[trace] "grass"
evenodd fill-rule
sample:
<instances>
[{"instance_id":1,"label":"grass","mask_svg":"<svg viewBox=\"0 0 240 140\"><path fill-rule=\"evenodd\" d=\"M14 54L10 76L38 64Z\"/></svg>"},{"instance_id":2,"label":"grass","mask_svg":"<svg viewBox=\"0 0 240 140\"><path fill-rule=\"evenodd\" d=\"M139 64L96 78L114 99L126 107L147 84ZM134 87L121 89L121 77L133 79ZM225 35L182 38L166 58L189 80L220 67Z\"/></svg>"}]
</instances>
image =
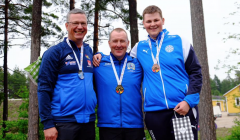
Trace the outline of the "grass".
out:
<instances>
[{"instance_id":1,"label":"grass","mask_svg":"<svg viewBox=\"0 0 240 140\"><path fill-rule=\"evenodd\" d=\"M20 100L9 100L8 105L8 120L17 120L18 118L19 111L19 107L22 103L22 101ZM226 140L226 138L225 137L230 135L231 134L230 130L232 129L230 128L217 128L216 132L217 138L217 140ZM150 136L147 130L145 130L146 140L151 140ZM1 104L0 111L0 121L2 121L2 117L3 107ZM96 138L98 138L98 129L96 126L96 134L97 134Z\"/></svg>"},{"instance_id":2,"label":"grass","mask_svg":"<svg viewBox=\"0 0 240 140\"><path fill-rule=\"evenodd\" d=\"M19 108L23 101L21 100L9 100L8 103L8 120L10 121L19 119L18 118L19 112ZM3 102L0 107L0 120L2 120L3 114Z\"/></svg>"}]
</instances>

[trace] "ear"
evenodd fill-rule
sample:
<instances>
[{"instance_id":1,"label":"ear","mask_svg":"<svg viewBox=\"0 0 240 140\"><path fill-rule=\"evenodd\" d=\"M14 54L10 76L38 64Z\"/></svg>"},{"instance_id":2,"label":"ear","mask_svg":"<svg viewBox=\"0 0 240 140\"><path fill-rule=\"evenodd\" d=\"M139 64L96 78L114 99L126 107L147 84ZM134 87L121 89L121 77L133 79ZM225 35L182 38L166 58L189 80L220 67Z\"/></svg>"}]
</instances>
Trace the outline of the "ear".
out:
<instances>
[{"instance_id":1,"label":"ear","mask_svg":"<svg viewBox=\"0 0 240 140\"><path fill-rule=\"evenodd\" d=\"M69 24L67 23L65 23L66 30L68 31L68 28Z\"/></svg>"},{"instance_id":2,"label":"ear","mask_svg":"<svg viewBox=\"0 0 240 140\"><path fill-rule=\"evenodd\" d=\"M165 19L166 18L162 18L162 22L163 24L161 25L164 25Z\"/></svg>"}]
</instances>

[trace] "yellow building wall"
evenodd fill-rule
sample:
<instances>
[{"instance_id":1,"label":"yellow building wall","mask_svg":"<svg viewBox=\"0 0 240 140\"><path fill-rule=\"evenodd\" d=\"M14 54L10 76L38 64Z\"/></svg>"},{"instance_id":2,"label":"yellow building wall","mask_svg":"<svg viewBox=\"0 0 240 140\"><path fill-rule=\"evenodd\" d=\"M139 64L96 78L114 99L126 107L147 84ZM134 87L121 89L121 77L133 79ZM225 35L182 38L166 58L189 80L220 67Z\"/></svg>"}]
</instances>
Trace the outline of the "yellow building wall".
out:
<instances>
[{"instance_id":1,"label":"yellow building wall","mask_svg":"<svg viewBox=\"0 0 240 140\"><path fill-rule=\"evenodd\" d=\"M225 108L225 102L221 100L222 101L213 100L212 103L213 106L217 106L217 103L221 102L220 103L220 107L221 111L226 111Z\"/></svg>"},{"instance_id":2,"label":"yellow building wall","mask_svg":"<svg viewBox=\"0 0 240 140\"><path fill-rule=\"evenodd\" d=\"M235 97L240 97L240 93L239 90L240 88L238 87L237 87L231 91L227 94L225 95L228 109L228 113L240 113L240 106L237 106L236 108L235 104L236 106L235 101Z\"/></svg>"}]
</instances>

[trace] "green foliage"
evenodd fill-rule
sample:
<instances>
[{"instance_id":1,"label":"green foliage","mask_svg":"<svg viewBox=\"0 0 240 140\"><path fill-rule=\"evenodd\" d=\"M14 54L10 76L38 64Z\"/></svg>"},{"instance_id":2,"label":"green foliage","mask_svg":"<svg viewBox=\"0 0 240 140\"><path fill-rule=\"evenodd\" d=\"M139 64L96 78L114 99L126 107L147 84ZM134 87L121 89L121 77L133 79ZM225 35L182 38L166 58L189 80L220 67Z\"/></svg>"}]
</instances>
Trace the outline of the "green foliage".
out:
<instances>
[{"instance_id":1,"label":"green foliage","mask_svg":"<svg viewBox=\"0 0 240 140\"><path fill-rule=\"evenodd\" d=\"M6 127L5 129L1 128L0 140L3 140L2 137L3 131L7 131L6 136L4 140L26 140L27 139L28 127L28 111L29 101L28 96L29 98L29 92L27 87L25 86L24 86L20 88L16 94L20 97L21 97L23 101L21 105L19 107L19 115L17 120L10 121L6 121ZM43 126L40 122L39 127L39 139L42 140L44 139L44 135L42 129L43 131ZM2 121L0 121L0 125L2 125Z\"/></svg>"},{"instance_id":2,"label":"green foliage","mask_svg":"<svg viewBox=\"0 0 240 140\"><path fill-rule=\"evenodd\" d=\"M8 42L9 46L16 46L29 47L31 42L30 40L31 38L32 16L33 5L32 4L32 0L11 0L13 1L9 1L9 10L8 23L9 21L8 30ZM50 47L53 43L54 42L59 42L59 40L63 38L64 34L61 28L58 23L60 22L57 14L60 10L62 13L66 13L66 10L68 10L68 2L63 0L59 1L55 0L43 0L42 21L41 45L45 47ZM0 16L4 18L4 11L5 3L0 3L2 6L2 8L0 8ZM0 36L3 36L4 32L4 28L0 28ZM21 44L16 44L17 40L24 40L25 42ZM0 22L0 27L4 27L5 22ZM0 40L0 47L4 46L3 45L3 40ZM46 8L48 8L51 10L46 10ZM60 19L64 18L62 15ZM49 38L55 38L51 40Z\"/></svg>"},{"instance_id":3,"label":"green foliage","mask_svg":"<svg viewBox=\"0 0 240 140\"><path fill-rule=\"evenodd\" d=\"M239 140L240 138L240 117L238 117L238 118L234 120L235 125L230 129L231 133L231 135L225 137L226 140Z\"/></svg>"},{"instance_id":4,"label":"green foliage","mask_svg":"<svg viewBox=\"0 0 240 140\"><path fill-rule=\"evenodd\" d=\"M211 89L211 93L212 95L221 96L236 86L240 84L240 77L238 76L237 76L233 79L228 75L229 76L225 79L221 81L220 80L216 75L214 75L214 79L212 79L210 78ZM238 74L237 74L235 75L240 75Z\"/></svg>"},{"instance_id":5,"label":"green foliage","mask_svg":"<svg viewBox=\"0 0 240 140\"><path fill-rule=\"evenodd\" d=\"M17 92L21 92L18 90L22 88L22 87L26 87L27 88L26 86L28 85L28 81L25 75L25 72L24 71L20 71L18 67L15 67L13 71L13 73L9 73L8 71L8 86L9 98L20 98L19 93ZM2 69L0 69L0 103L2 102L3 98L3 88L4 90L3 85L4 73Z\"/></svg>"}]
</instances>

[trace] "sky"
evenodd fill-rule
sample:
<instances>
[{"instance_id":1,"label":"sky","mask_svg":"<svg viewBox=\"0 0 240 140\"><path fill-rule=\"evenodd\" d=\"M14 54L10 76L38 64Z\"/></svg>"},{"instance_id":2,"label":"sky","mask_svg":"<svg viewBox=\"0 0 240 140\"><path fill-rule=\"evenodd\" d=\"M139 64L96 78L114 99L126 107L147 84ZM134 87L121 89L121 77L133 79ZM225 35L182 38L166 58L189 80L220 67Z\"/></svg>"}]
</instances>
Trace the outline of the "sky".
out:
<instances>
[{"instance_id":1,"label":"sky","mask_svg":"<svg viewBox=\"0 0 240 140\"><path fill-rule=\"evenodd\" d=\"M240 61L240 56L232 56L226 60L226 58L229 54L230 49L235 49L240 47L240 41L232 39L224 42L223 38L227 37L227 33L240 33L240 28L235 26L226 24L228 22L240 22L237 18L240 16L233 16L229 15L229 14L238 10L234 3L238 0L202 0L203 4L204 17L207 48L209 71L212 79L215 74L222 80L227 77L226 71L228 70L220 67L224 64L235 64ZM177 33L185 37L192 43L192 37L190 5L190 0L137 0L137 10L141 15L144 9L144 8L150 5L156 5L162 10L163 16L165 19L165 23L164 27L171 32ZM13 69L18 66L21 71L30 64L30 48L21 49L20 47L9 48L8 55L8 68ZM99 47L99 51L109 55L110 50L106 40ZM147 32L141 27L139 27L139 40L145 39L147 36ZM116 28L120 27L124 28L123 24L121 24L121 21L116 21L111 24ZM0 65L3 66L3 53L0 56ZM218 65L218 61L221 61L219 70L214 69ZM42 48L41 56L46 49ZM79 9L78 3L74 6ZM232 79L234 76L234 72L231 75ZM62 25L64 31L66 31L65 27ZM128 38L130 36L128 30Z\"/></svg>"}]
</instances>

